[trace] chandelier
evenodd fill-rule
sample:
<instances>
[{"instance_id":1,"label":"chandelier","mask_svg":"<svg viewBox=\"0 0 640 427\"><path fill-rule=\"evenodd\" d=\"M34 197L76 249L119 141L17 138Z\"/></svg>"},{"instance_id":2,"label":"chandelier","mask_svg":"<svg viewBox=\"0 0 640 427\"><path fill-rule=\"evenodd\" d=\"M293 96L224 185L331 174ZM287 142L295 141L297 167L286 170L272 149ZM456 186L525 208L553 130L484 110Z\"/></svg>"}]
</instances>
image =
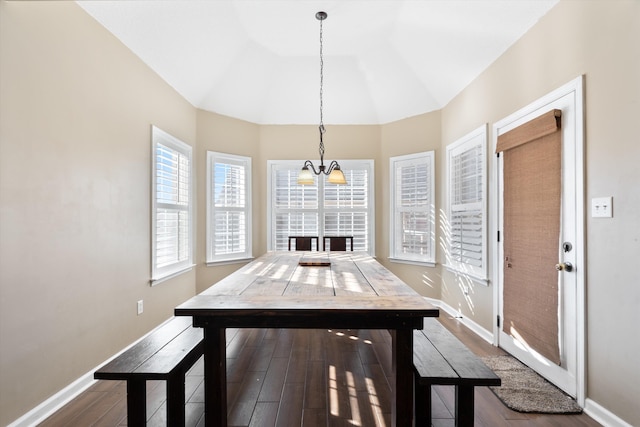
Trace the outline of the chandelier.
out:
<instances>
[{"instance_id":1,"label":"chandelier","mask_svg":"<svg viewBox=\"0 0 640 427\"><path fill-rule=\"evenodd\" d=\"M317 170L310 160L306 160L299 174L297 182L299 184L306 185L315 183L313 174L318 175L322 173L328 176L328 182L335 184L347 184L346 179L337 161L333 160L328 167L324 165L324 150L323 136L325 132L325 128L323 122L323 40L322 23L327 17L327 13L320 11L315 15L320 22L320 122L319 127L320 141L319 145L320 163Z\"/></svg>"}]
</instances>

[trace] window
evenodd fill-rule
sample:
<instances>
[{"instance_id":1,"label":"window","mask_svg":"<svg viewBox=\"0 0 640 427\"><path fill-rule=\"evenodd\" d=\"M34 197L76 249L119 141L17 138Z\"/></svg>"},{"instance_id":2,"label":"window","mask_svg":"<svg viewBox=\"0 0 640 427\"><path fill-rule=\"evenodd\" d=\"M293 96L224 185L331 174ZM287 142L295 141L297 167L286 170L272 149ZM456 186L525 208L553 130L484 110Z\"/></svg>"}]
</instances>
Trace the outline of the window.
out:
<instances>
[{"instance_id":1,"label":"window","mask_svg":"<svg viewBox=\"0 0 640 427\"><path fill-rule=\"evenodd\" d=\"M269 215L268 250L288 250L288 236L299 235L319 236L322 243L322 236L354 236L354 250L374 254L374 225L373 160L354 160L348 161L340 160L339 162L347 180L347 185L339 185L329 184L324 175L317 177L315 185L297 185L297 177L304 161L270 161L268 165L269 177L268 211Z\"/></svg>"},{"instance_id":2,"label":"window","mask_svg":"<svg viewBox=\"0 0 640 427\"><path fill-rule=\"evenodd\" d=\"M390 259L395 261L435 265L435 230L434 185L434 151L426 152L390 158L390 198L391 202L390 223Z\"/></svg>"},{"instance_id":3,"label":"window","mask_svg":"<svg viewBox=\"0 0 640 427\"><path fill-rule=\"evenodd\" d=\"M447 241L448 245L447 267L456 272L465 274L472 278L486 281L487 273L486 244L486 180L485 163L487 131L484 125L447 147L448 195L448 215L449 221Z\"/></svg>"},{"instance_id":4,"label":"window","mask_svg":"<svg viewBox=\"0 0 640 427\"><path fill-rule=\"evenodd\" d=\"M251 158L214 152L207 152L207 263L213 263L240 260L246 260L252 256L251 233Z\"/></svg>"},{"instance_id":5,"label":"window","mask_svg":"<svg viewBox=\"0 0 640 427\"><path fill-rule=\"evenodd\" d=\"M152 131L153 157L152 172L152 283L171 277L192 267L192 164L192 148L188 145L163 131L153 126Z\"/></svg>"}]
</instances>

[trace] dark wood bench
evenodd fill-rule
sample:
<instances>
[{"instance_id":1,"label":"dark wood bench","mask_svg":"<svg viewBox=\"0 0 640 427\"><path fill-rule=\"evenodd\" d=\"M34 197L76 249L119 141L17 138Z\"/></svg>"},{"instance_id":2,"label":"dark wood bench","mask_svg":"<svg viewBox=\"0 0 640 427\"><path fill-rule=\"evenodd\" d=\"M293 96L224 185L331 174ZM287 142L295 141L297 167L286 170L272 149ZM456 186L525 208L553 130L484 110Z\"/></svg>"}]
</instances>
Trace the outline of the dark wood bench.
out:
<instances>
[{"instance_id":1,"label":"dark wood bench","mask_svg":"<svg viewBox=\"0 0 640 427\"><path fill-rule=\"evenodd\" d=\"M414 331L414 345L413 360L415 372L415 398L416 426L431 426L431 385L454 385L456 389L455 394L455 425L459 427L469 427L474 425L474 386L499 386L501 382L500 378L435 318L424 318L424 329Z\"/></svg>"},{"instance_id":2,"label":"dark wood bench","mask_svg":"<svg viewBox=\"0 0 640 427\"><path fill-rule=\"evenodd\" d=\"M185 374L203 353L203 329L192 327L192 317L175 317L94 372L94 379L109 380L121 380L127 382L127 426L144 426L146 422L146 380L165 380L167 393L167 426L185 426Z\"/></svg>"}]
</instances>

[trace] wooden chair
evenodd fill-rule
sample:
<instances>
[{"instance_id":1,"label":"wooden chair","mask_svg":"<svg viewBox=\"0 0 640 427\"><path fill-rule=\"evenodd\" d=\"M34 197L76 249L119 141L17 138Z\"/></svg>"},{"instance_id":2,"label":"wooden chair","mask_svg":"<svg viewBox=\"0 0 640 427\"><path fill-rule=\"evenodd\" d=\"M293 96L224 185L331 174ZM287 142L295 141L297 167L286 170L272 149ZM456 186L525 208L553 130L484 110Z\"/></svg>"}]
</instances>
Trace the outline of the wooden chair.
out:
<instances>
[{"instance_id":1,"label":"wooden chair","mask_svg":"<svg viewBox=\"0 0 640 427\"><path fill-rule=\"evenodd\" d=\"M313 249L312 243L315 239L315 250L318 251L319 249L319 243L318 236L288 236L288 250L291 251L291 243L293 239L295 242L295 249L293 250L300 251L312 251Z\"/></svg>"},{"instance_id":2,"label":"wooden chair","mask_svg":"<svg viewBox=\"0 0 640 427\"><path fill-rule=\"evenodd\" d=\"M350 250L353 251L353 236L323 236L323 252L328 250L333 251L347 251L347 239L350 243ZM329 244L327 249L327 240L329 240Z\"/></svg>"}]
</instances>

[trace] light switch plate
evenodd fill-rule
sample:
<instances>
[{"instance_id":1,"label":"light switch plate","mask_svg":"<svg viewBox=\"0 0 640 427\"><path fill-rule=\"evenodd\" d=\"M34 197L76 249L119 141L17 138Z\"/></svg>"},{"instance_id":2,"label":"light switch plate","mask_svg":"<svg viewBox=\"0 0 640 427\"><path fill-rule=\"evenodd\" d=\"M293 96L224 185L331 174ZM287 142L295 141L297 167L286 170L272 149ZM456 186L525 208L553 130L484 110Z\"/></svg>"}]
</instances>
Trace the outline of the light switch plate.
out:
<instances>
[{"instance_id":1,"label":"light switch plate","mask_svg":"<svg viewBox=\"0 0 640 427\"><path fill-rule=\"evenodd\" d=\"M601 197L597 198L592 198L592 217L597 218L597 217L604 218L612 218L612 197Z\"/></svg>"}]
</instances>

